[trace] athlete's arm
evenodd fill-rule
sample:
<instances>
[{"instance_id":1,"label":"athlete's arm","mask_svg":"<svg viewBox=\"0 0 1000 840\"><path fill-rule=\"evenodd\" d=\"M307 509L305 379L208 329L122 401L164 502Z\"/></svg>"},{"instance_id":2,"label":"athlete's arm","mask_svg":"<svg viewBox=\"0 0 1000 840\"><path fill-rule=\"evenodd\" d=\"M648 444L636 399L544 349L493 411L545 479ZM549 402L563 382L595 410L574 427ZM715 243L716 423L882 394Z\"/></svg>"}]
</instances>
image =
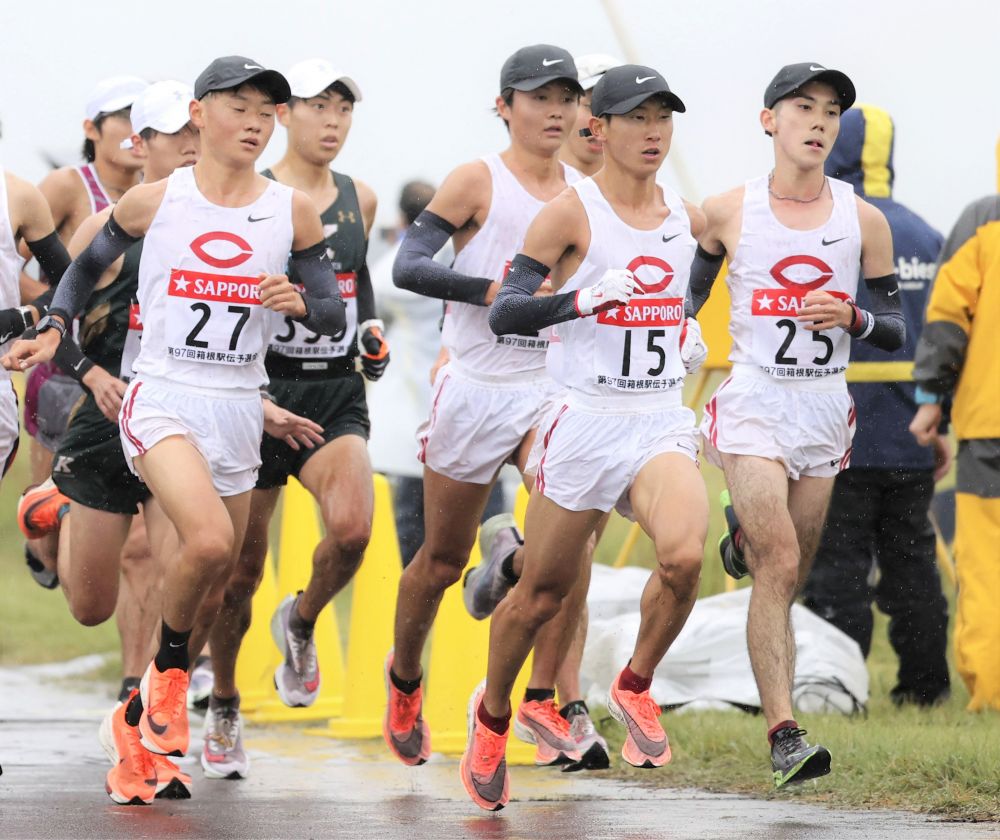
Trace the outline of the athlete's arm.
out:
<instances>
[{"instance_id":1,"label":"athlete's arm","mask_svg":"<svg viewBox=\"0 0 1000 840\"><path fill-rule=\"evenodd\" d=\"M704 223L700 233L696 234L692 223L692 233L698 241L695 257L691 265L689 285L685 301L685 317L695 317L707 300L720 271L726 255L726 248L723 236L733 214L734 192L707 198L702 207Z\"/></svg>"},{"instance_id":2,"label":"athlete's arm","mask_svg":"<svg viewBox=\"0 0 1000 840\"><path fill-rule=\"evenodd\" d=\"M71 167L64 167L50 171L43 180L38 184L38 188L49 206L55 229L61 234L65 225L73 214L76 199L85 188L79 174Z\"/></svg>"},{"instance_id":3,"label":"athlete's arm","mask_svg":"<svg viewBox=\"0 0 1000 840\"><path fill-rule=\"evenodd\" d=\"M393 282L398 287L426 296L478 305L490 305L501 285L486 278L474 278L448 268L434 261L434 257L456 232L473 229L479 224L478 217L488 211L491 194L491 183L488 170L482 162L474 162L459 167L449 175L426 208L409 228L402 242L393 266Z\"/></svg>"},{"instance_id":4,"label":"athlete's arm","mask_svg":"<svg viewBox=\"0 0 1000 840\"><path fill-rule=\"evenodd\" d=\"M550 266L558 267L567 253L581 249L581 231L586 231L585 238L589 247L589 228L585 211L575 191L567 190L540 210L529 228L522 252L516 256L490 311L489 320L491 329L498 335L536 331L551 325L586 316L626 302L635 290L634 276L628 270L611 268L595 285L577 291L535 297L536 293L550 273ZM557 279L552 283L554 288L560 287L564 281Z\"/></svg>"},{"instance_id":5,"label":"athlete's arm","mask_svg":"<svg viewBox=\"0 0 1000 840\"><path fill-rule=\"evenodd\" d=\"M323 430L321 426L313 421L295 414L277 405L271 396L262 390L264 426L264 432L271 436L282 440L294 450L300 450L303 446L309 450L324 444Z\"/></svg>"},{"instance_id":6,"label":"athlete's arm","mask_svg":"<svg viewBox=\"0 0 1000 840\"><path fill-rule=\"evenodd\" d=\"M57 235L49 206L39 189L32 184L7 172L8 204L15 209L10 215L13 222L15 239L21 239L27 246L32 255L38 260L41 269L52 284L57 284L70 262L66 249Z\"/></svg>"},{"instance_id":7,"label":"athlete's arm","mask_svg":"<svg viewBox=\"0 0 1000 840\"><path fill-rule=\"evenodd\" d=\"M377 210L377 197L374 191L365 183L355 179L354 182L362 217L365 233L366 241L369 237L374 223Z\"/></svg>"}]
</instances>

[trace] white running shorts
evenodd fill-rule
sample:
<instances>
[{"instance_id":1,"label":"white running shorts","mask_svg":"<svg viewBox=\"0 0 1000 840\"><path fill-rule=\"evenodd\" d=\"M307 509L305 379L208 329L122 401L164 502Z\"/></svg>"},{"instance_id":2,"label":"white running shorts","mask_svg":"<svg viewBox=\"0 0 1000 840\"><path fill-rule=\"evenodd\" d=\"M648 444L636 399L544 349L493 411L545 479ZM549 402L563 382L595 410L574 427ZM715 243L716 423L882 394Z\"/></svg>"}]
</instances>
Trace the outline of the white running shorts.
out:
<instances>
[{"instance_id":1,"label":"white running shorts","mask_svg":"<svg viewBox=\"0 0 1000 840\"><path fill-rule=\"evenodd\" d=\"M540 423L540 414L556 385L545 374L513 382L472 373L457 367L453 362L442 367L435 380L429 418L417 431L418 459L429 468L453 480L477 484L489 484L505 462L510 462L528 433Z\"/></svg>"},{"instance_id":2,"label":"white running shorts","mask_svg":"<svg viewBox=\"0 0 1000 840\"><path fill-rule=\"evenodd\" d=\"M5 474L13 462L17 452L19 439L18 402L11 380L7 377L0 377L0 471L0 477Z\"/></svg>"},{"instance_id":3,"label":"white running shorts","mask_svg":"<svg viewBox=\"0 0 1000 840\"><path fill-rule=\"evenodd\" d=\"M795 481L802 476L833 477L849 466L855 423L854 404L842 377L806 382L789 382L777 381L763 373L757 375L736 370L718 388L706 405L701 425L707 461L721 468L720 452L737 455L752 455L777 461L783 465L789 478Z\"/></svg>"},{"instance_id":4,"label":"white running shorts","mask_svg":"<svg viewBox=\"0 0 1000 840\"><path fill-rule=\"evenodd\" d=\"M177 435L184 437L196 447L208 465L216 491L223 497L237 495L252 489L256 485L257 471L261 464L260 449L263 427L263 409L259 394L240 392L238 396L226 397L209 391L148 378L135 378L127 387L119 417L120 436L129 468L138 475L131 459L144 454L165 438Z\"/></svg>"}]
</instances>

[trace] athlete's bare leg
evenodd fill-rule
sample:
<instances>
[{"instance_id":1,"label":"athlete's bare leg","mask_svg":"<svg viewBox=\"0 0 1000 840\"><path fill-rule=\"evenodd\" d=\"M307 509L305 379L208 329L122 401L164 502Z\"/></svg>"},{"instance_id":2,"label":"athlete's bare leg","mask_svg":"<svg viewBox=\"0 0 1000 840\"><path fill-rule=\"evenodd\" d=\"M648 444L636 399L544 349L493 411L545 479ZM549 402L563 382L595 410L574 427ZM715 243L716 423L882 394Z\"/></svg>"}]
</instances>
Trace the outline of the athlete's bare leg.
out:
<instances>
[{"instance_id":1,"label":"athlete's bare leg","mask_svg":"<svg viewBox=\"0 0 1000 840\"><path fill-rule=\"evenodd\" d=\"M319 503L326 534L314 551L312 575L307 586L296 603L299 616L309 622L315 622L322 610L351 579L360 565L370 538L374 503L372 474L366 441L360 436L347 434L330 441L309 458L300 471L300 481Z\"/></svg>"},{"instance_id":2,"label":"athlete's bare leg","mask_svg":"<svg viewBox=\"0 0 1000 840\"><path fill-rule=\"evenodd\" d=\"M476 539L480 519L491 490L492 484L475 484L452 480L425 466L424 478L425 541L401 576L395 618L393 672L402 680L418 680L421 676L421 655L445 590L459 580Z\"/></svg>"},{"instance_id":3,"label":"athlete's bare leg","mask_svg":"<svg viewBox=\"0 0 1000 840\"><path fill-rule=\"evenodd\" d=\"M59 535L58 572L61 585L72 615L80 623L86 626L94 626L108 620L115 611L119 593L119 564L121 550L127 539L131 516L96 510L71 501L69 513L63 517Z\"/></svg>"},{"instance_id":4,"label":"athlete's bare leg","mask_svg":"<svg viewBox=\"0 0 1000 840\"><path fill-rule=\"evenodd\" d=\"M565 657L557 673L555 684L559 704L563 706L573 701L583 699L580 681L580 673L587 635L589 616L589 610L584 599L575 633L570 643ZM589 587L589 573L585 568L581 568L581 577L586 573Z\"/></svg>"},{"instance_id":5,"label":"athlete's bare leg","mask_svg":"<svg viewBox=\"0 0 1000 840\"><path fill-rule=\"evenodd\" d=\"M748 566L754 581L749 608L747 634L749 653L768 729L785 720L794 719L791 702L795 649L790 619L790 609L804 572L799 541L789 507L789 484L784 467L775 461L752 456L738 456L720 453L736 514L746 537L745 552ZM807 490L800 502L813 497ZM825 513L825 502L820 509Z\"/></svg>"},{"instance_id":6,"label":"athlete's bare leg","mask_svg":"<svg viewBox=\"0 0 1000 840\"><path fill-rule=\"evenodd\" d=\"M159 627L161 583L160 571L151 554L143 514L133 516L125 544L120 553L121 580L115 614L122 648L122 668L124 676L141 676L149 661L152 642Z\"/></svg>"},{"instance_id":7,"label":"athlete's bare leg","mask_svg":"<svg viewBox=\"0 0 1000 840\"><path fill-rule=\"evenodd\" d=\"M222 606L210 633L214 681L213 694L219 698L230 698L236 696L238 689L235 679L236 662L242 640L250 626L252 615L252 599L262 579L267 554L269 525L280 496L280 487L252 491L247 530L236 565L227 583Z\"/></svg>"},{"instance_id":8,"label":"athlete's bare leg","mask_svg":"<svg viewBox=\"0 0 1000 840\"><path fill-rule=\"evenodd\" d=\"M812 563L822 535L835 478L805 476L789 483L788 498L788 507L798 539L801 559L796 589L796 596L801 591L810 572Z\"/></svg>"},{"instance_id":9,"label":"athlete's bare leg","mask_svg":"<svg viewBox=\"0 0 1000 840\"><path fill-rule=\"evenodd\" d=\"M630 499L637 521L654 543L658 565L644 589L640 603L641 621L630 667L638 675L650 678L683 626L696 600L708 523L708 502L705 486L696 464L687 456L677 453L667 453L656 456L640 470L630 491Z\"/></svg>"},{"instance_id":10,"label":"athlete's bare leg","mask_svg":"<svg viewBox=\"0 0 1000 840\"><path fill-rule=\"evenodd\" d=\"M602 515L601 510L569 511L534 490L531 494L526 512L523 572L518 583L500 603L493 615L490 634L490 648L484 704L488 712L499 718L510 711L509 699L516 678L542 627L560 612L564 601L574 588L580 575L586 543Z\"/></svg>"}]
</instances>

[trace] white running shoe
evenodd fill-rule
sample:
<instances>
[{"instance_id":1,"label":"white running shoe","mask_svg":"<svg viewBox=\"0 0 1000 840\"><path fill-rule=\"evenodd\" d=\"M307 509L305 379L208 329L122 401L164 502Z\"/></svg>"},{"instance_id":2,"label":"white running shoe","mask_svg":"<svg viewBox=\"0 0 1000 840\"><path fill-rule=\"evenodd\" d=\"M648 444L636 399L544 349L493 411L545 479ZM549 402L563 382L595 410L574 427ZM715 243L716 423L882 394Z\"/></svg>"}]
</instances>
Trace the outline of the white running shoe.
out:
<instances>
[{"instance_id":1,"label":"white running shoe","mask_svg":"<svg viewBox=\"0 0 1000 840\"><path fill-rule=\"evenodd\" d=\"M224 706L214 709L210 705L206 711L203 749L201 755L201 763L206 777L212 779L244 779L248 776L250 761L243 747L242 736L242 724L238 706Z\"/></svg>"},{"instance_id":2,"label":"white running shoe","mask_svg":"<svg viewBox=\"0 0 1000 840\"><path fill-rule=\"evenodd\" d=\"M302 639L292 632L289 626L289 619L298 595L289 595L280 604L273 615L271 623L272 636L285 660L276 668L274 680L279 697L285 705L292 707L307 707L312 705L318 697L320 686L320 674L314 635L307 639Z\"/></svg>"}]
</instances>

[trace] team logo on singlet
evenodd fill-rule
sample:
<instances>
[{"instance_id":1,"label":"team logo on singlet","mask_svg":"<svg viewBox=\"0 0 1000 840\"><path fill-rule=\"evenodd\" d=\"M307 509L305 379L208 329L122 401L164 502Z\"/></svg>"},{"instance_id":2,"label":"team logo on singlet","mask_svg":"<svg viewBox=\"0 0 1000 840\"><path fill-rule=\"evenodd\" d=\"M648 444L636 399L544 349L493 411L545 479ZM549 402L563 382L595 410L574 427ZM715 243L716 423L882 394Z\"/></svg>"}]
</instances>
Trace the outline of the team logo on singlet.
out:
<instances>
[{"instance_id":1,"label":"team logo on singlet","mask_svg":"<svg viewBox=\"0 0 1000 840\"><path fill-rule=\"evenodd\" d=\"M674 271L671 265L661 258L652 256L637 256L625 267L634 274L637 284L644 294L655 294L666 290L674 279Z\"/></svg>"},{"instance_id":2,"label":"team logo on singlet","mask_svg":"<svg viewBox=\"0 0 1000 840\"><path fill-rule=\"evenodd\" d=\"M600 312L597 317L598 324L627 328L677 326L683 319L683 299L675 297L649 297L666 290L673 281L674 273L672 266L661 258L652 256L639 256L630 261L627 267L635 276L640 292L627 305Z\"/></svg>"},{"instance_id":3,"label":"team logo on singlet","mask_svg":"<svg viewBox=\"0 0 1000 840\"><path fill-rule=\"evenodd\" d=\"M245 239L233 233L222 231L213 231L201 235L190 243L191 250L198 258L207 264L219 268L234 268L244 263L252 257L253 249ZM215 253L210 253L205 247L210 246Z\"/></svg>"},{"instance_id":4,"label":"team logo on singlet","mask_svg":"<svg viewBox=\"0 0 1000 840\"><path fill-rule=\"evenodd\" d=\"M804 304L803 299L808 292L819 289L833 278L834 271L826 262L814 256L801 254L786 257L776 263L770 270L770 276L783 288L773 289L753 289L751 314L755 316L774 317L794 316ZM829 295L846 301L850 297L844 292L828 290Z\"/></svg>"}]
</instances>

